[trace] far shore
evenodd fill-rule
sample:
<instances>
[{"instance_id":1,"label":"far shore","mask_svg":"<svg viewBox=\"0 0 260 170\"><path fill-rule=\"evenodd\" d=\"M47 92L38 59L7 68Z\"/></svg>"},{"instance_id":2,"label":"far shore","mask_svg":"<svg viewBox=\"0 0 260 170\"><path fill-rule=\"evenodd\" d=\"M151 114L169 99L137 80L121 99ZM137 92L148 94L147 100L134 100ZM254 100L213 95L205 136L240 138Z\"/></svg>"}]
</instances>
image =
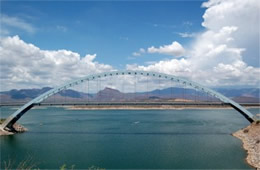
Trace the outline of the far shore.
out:
<instances>
[{"instance_id":1,"label":"far shore","mask_svg":"<svg viewBox=\"0 0 260 170\"><path fill-rule=\"evenodd\" d=\"M150 106L144 105L110 105L112 106L106 105L97 105L99 106L93 105L84 105L78 106L62 106L64 107L68 110L175 110L194 109L233 109L231 106L227 105L148 105ZM260 110L260 106L246 106L244 107L248 109L251 108L259 108Z\"/></svg>"},{"instance_id":2,"label":"far shore","mask_svg":"<svg viewBox=\"0 0 260 170\"><path fill-rule=\"evenodd\" d=\"M140 104L140 103L136 105L134 104L126 104L122 105L112 104L100 104L94 103L96 104L87 104L89 105L83 104L73 104L69 105L63 104L48 105L44 104L36 105L31 109L45 109L49 107L59 107L64 108L68 110L164 110L175 110L194 109L233 109L230 105L226 104L216 103L218 104L190 104L192 103L184 104L148 104L150 105L144 104ZM247 109L254 108L260 109L260 104L256 103L257 104L243 104L241 105ZM13 109L20 109L18 108L22 106L4 106L6 107L10 107Z\"/></svg>"}]
</instances>

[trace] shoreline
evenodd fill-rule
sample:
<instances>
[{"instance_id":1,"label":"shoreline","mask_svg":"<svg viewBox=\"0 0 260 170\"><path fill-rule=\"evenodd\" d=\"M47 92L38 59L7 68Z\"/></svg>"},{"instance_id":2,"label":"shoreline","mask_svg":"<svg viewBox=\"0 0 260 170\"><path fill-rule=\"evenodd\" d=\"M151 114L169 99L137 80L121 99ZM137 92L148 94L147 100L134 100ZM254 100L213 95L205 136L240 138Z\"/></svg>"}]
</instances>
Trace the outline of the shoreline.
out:
<instances>
[{"instance_id":1,"label":"shoreline","mask_svg":"<svg viewBox=\"0 0 260 170\"><path fill-rule=\"evenodd\" d=\"M176 110L195 109L234 109L230 106L226 105L211 105L213 106L205 105L148 105L150 106L144 105L110 105L112 106L106 105L90 105L86 106L61 106L67 109L65 110ZM260 106L246 106L245 108L247 109L252 108L260 108Z\"/></svg>"},{"instance_id":2,"label":"shoreline","mask_svg":"<svg viewBox=\"0 0 260 170\"><path fill-rule=\"evenodd\" d=\"M254 168L259 169L260 169L260 122L259 120L251 124L245 128L241 129L231 135L241 140L243 145L242 144L243 149L247 151L247 156L245 159L248 164Z\"/></svg>"}]
</instances>

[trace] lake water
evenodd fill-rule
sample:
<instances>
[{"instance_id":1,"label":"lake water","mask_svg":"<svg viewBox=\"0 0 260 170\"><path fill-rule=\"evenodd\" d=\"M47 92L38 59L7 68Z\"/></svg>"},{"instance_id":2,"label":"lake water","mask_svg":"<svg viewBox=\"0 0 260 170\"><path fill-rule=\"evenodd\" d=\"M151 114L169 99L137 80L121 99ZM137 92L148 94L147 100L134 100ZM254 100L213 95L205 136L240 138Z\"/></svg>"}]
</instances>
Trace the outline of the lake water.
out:
<instances>
[{"instance_id":1,"label":"lake water","mask_svg":"<svg viewBox=\"0 0 260 170\"><path fill-rule=\"evenodd\" d=\"M241 141L230 135L232 133L250 124L239 113L232 109L196 109L174 110L70 110L60 107L50 107L48 108L36 108L30 111L18 121L30 130L25 133L12 136L4 136L0 137L1 153L1 168L4 168L4 161L11 160L16 163L28 158L32 158L37 167L42 169L49 168L56 169L65 164L69 167L73 165L77 168L87 168L93 166L109 169L184 169L207 169L211 168L218 169L248 169L252 168L245 163L246 152L243 150ZM5 117L14 112L16 108L8 107L1 107L1 117ZM259 109L248 109L253 113L259 113Z\"/></svg>"}]
</instances>

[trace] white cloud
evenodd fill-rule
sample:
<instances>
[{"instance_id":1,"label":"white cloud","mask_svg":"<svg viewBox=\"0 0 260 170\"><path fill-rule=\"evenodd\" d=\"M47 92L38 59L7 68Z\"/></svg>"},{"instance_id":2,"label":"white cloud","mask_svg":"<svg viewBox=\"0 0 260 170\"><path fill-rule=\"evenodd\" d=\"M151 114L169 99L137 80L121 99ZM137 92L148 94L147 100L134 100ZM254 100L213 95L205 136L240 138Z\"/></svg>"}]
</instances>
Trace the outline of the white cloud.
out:
<instances>
[{"instance_id":1,"label":"white cloud","mask_svg":"<svg viewBox=\"0 0 260 170\"><path fill-rule=\"evenodd\" d=\"M36 29L34 29L36 28L22 19L17 17L12 17L5 15L2 14L0 17L1 25L1 27L5 29L5 30L9 30L7 28L9 27L21 29L29 33L34 33Z\"/></svg>"},{"instance_id":2,"label":"white cloud","mask_svg":"<svg viewBox=\"0 0 260 170\"><path fill-rule=\"evenodd\" d=\"M7 37L0 40L0 68L1 76L0 74L1 87L0 91L6 90L14 88L26 88L39 87L50 86L52 87L73 79L85 76L90 74L113 70L113 67L109 65L99 63L95 61L96 54L92 55L88 54L82 58L78 53L66 50L55 50L57 51L42 50L32 44L29 44L20 39L17 35L13 37Z\"/></svg>"},{"instance_id":3,"label":"white cloud","mask_svg":"<svg viewBox=\"0 0 260 170\"><path fill-rule=\"evenodd\" d=\"M181 44L177 43L179 42L174 41L174 42L171 43L173 44L161 46L158 48L156 48L153 46L147 49L147 52L150 53L157 53L169 55L174 56L178 56L176 57L183 56L185 52L185 51Z\"/></svg>"},{"instance_id":4,"label":"white cloud","mask_svg":"<svg viewBox=\"0 0 260 170\"><path fill-rule=\"evenodd\" d=\"M132 55L135 56L140 56L147 51L144 50L146 49L140 48L138 52L133 52Z\"/></svg>"},{"instance_id":5,"label":"white cloud","mask_svg":"<svg viewBox=\"0 0 260 170\"><path fill-rule=\"evenodd\" d=\"M144 48L140 48L139 51L141 53L145 53L145 49Z\"/></svg>"},{"instance_id":6,"label":"white cloud","mask_svg":"<svg viewBox=\"0 0 260 170\"><path fill-rule=\"evenodd\" d=\"M196 36L197 34L196 33L192 33L184 32L183 33L181 32L177 34L183 38L192 38Z\"/></svg>"},{"instance_id":7,"label":"white cloud","mask_svg":"<svg viewBox=\"0 0 260 170\"><path fill-rule=\"evenodd\" d=\"M132 55L135 56L141 56L141 53L135 52L133 52Z\"/></svg>"},{"instance_id":8,"label":"white cloud","mask_svg":"<svg viewBox=\"0 0 260 170\"><path fill-rule=\"evenodd\" d=\"M155 71L182 76L197 82L210 86L220 86L227 85L231 86L242 85L256 86L259 87L260 83L259 74L260 76L259 49L259 19L260 3L256 0L210 0L209 2L203 3L203 7L207 8L203 16L204 20L202 24L206 29L204 32L197 34L190 48L185 51L186 58L166 60L151 64L147 66L133 65L127 65L127 69L137 70ZM162 46L159 48L150 47L147 52L162 52L169 54L168 46Z\"/></svg>"},{"instance_id":9,"label":"white cloud","mask_svg":"<svg viewBox=\"0 0 260 170\"><path fill-rule=\"evenodd\" d=\"M189 68L191 64L190 62L182 58L183 59L178 60L176 59L161 61L154 63L154 62L150 65L146 66L142 66L134 64L135 65L127 65L126 68L130 70L136 70L151 71L160 72L168 74L172 74L180 76L185 76L183 75L191 73L191 71Z\"/></svg>"},{"instance_id":10,"label":"white cloud","mask_svg":"<svg viewBox=\"0 0 260 170\"><path fill-rule=\"evenodd\" d=\"M250 65L258 67L260 63L259 58L260 54L259 50L260 24L260 5L259 0L211 0L202 4L202 6L207 8L203 16L204 20L202 24L204 27L215 32L227 26L230 27L236 27L237 31L232 34L232 38L234 39L233 45L237 47L245 48L247 50L243 54L243 61Z\"/></svg>"}]
</instances>

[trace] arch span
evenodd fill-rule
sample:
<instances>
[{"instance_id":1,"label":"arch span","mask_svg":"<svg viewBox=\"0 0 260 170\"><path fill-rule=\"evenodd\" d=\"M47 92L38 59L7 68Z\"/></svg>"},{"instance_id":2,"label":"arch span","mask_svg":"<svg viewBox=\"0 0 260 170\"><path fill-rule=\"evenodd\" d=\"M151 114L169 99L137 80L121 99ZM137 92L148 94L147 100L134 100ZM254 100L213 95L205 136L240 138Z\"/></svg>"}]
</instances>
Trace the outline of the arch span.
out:
<instances>
[{"instance_id":1,"label":"arch span","mask_svg":"<svg viewBox=\"0 0 260 170\"><path fill-rule=\"evenodd\" d=\"M36 104L38 104L49 97L63 90L65 90L74 86L76 86L87 81L89 81L97 79L104 77L114 76L125 75L138 75L156 77L163 78L174 81L193 88L193 89L198 90L212 96L217 98L224 103L229 104L235 109L239 112L250 122L254 122L254 115L247 110L243 107L234 101L215 91L211 89L192 81L187 80L182 78L167 74L153 72L141 71L133 71L127 70L125 71L116 71L108 72L97 74L89 75L85 77L69 82L65 84L52 89L35 98L29 102L24 105L6 119L0 127L0 129L5 130L12 130L13 125L16 121L20 119L20 117L33 107Z\"/></svg>"}]
</instances>

